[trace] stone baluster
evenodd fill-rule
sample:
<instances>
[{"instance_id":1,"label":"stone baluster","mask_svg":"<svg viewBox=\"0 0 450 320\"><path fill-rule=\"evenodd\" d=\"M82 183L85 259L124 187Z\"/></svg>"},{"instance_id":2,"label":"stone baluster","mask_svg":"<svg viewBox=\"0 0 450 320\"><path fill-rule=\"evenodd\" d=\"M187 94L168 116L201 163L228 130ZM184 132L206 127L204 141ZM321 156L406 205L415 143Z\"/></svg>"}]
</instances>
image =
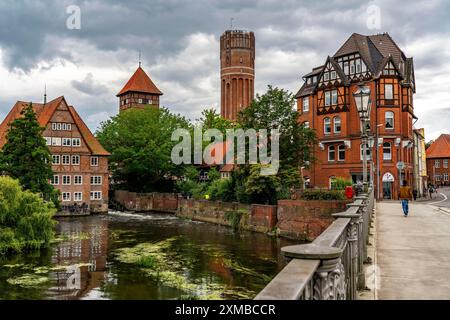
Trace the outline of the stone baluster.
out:
<instances>
[{"instance_id":1,"label":"stone baluster","mask_svg":"<svg viewBox=\"0 0 450 320\"><path fill-rule=\"evenodd\" d=\"M324 246L313 244L306 244L304 245L295 245L282 248L282 251L285 257L293 259L320 260L320 264L313 277L312 292L308 294L307 298L315 300L343 300L347 299L346 293L347 291L345 277L345 271L341 257L344 249L339 248Z\"/></svg>"},{"instance_id":2,"label":"stone baluster","mask_svg":"<svg viewBox=\"0 0 450 320\"><path fill-rule=\"evenodd\" d=\"M364 273L362 271L362 263L360 268L360 249L361 229L362 231L361 224L362 219L360 214L354 214L342 212L342 213L333 214L333 217L338 218L351 218L349 225L347 227L347 237L349 254L350 258L349 275L347 276L348 280L349 291L349 297L346 299L353 300L357 300L358 282L360 272L364 277Z\"/></svg>"}]
</instances>

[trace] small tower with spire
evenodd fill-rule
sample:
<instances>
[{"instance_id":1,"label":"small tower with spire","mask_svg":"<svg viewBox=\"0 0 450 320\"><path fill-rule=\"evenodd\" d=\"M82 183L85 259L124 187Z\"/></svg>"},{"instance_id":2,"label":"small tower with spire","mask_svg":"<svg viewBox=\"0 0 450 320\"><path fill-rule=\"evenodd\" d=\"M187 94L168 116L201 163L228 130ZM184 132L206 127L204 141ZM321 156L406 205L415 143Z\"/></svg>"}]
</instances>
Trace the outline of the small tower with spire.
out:
<instances>
[{"instance_id":1,"label":"small tower with spire","mask_svg":"<svg viewBox=\"0 0 450 320\"><path fill-rule=\"evenodd\" d=\"M116 96L119 97L119 108L120 112L132 108L143 108L152 107L159 108L160 102L160 96L164 94L159 90L141 66L141 54L139 51L139 65L136 71Z\"/></svg>"}]
</instances>

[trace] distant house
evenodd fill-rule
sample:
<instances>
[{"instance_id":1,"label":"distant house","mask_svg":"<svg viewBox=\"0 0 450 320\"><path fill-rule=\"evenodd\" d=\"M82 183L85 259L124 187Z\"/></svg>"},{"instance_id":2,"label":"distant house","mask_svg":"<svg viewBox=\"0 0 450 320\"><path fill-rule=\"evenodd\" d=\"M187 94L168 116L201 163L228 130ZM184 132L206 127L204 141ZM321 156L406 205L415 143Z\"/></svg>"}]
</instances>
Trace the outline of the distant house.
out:
<instances>
[{"instance_id":1,"label":"distant house","mask_svg":"<svg viewBox=\"0 0 450 320\"><path fill-rule=\"evenodd\" d=\"M83 121L73 106L68 105L65 98L61 96L47 103L33 103L33 107L40 125L45 128L43 134L52 156L52 168L54 175L50 182L57 189L61 191L61 202L63 211L73 212L81 207L87 212L108 212L108 158L109 154L97 140ZM20 116L21 111L31 102L17 101L0 126L0 149L4 146L10 123Z\"/></svg>"},{"instance_id":2,"label":"distant house","mask_svg":"<svg viewBox=\"0 0 450 320\"><path fill-rule=\"evenodd\" d=\"M450 148L450 134L441 134L431 145L426 151L428 179L429 183L439 186L440 185L449 185L449 170Z\"/></svg>"}]
</instances>

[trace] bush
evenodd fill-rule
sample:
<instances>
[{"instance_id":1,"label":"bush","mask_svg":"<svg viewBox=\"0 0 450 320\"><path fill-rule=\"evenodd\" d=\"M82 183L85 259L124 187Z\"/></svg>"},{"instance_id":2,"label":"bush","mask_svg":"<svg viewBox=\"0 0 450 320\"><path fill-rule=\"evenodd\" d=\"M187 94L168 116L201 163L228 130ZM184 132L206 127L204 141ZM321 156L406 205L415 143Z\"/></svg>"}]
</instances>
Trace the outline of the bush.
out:
<instances>
[{"instance_id":1,"label":"bush","mask_svg":"<svg viewBox=\"0 0 450 320\"><path fill-rule=\"evenodd\" d=\"M225 213L224 218L229 222L230 222L231 227L235 230L238 230L240 226L240 223L242 218L245 213L246 212L242 210L238 210L236 211L230 211Z\"/></svg>"},{"instance_id":2,"label":"bush","mask_svg":"<svg viewBox=\"0 0 450 320\"><path fill-rule=\"evenodd\" d=\"M302 195L302 199L307 200L345 200L345 195L344 191L340 190L333 190L313 189L309 189L304 191Z\"/></svg>"},{"instance_id":3,"label":"bush","mask_svg":"<svg viewBox=\"0 0 450 320\"><path fill-rule=\"evenodd\" d=\"M341 177L337 177L332 183L331 188L333 190L346 190L344 189L348 186L352 186L352 181Z\"/></svg>"},{"instance_id":4,"label":"bush","mask_svg":"<svg viewBox=\"0 0 450 320\"><path fill-rule=\"evenodd\" d=\"M45 201L38 195L28 191L23 191L18 181L8 177L0 177L0 254L4 254L8 252L20 252L27 249L38 249L42 247L47 247L54 236L54 228L55 222L52 218L56 211L53 203Z\"/></svg>"}]
</instances>

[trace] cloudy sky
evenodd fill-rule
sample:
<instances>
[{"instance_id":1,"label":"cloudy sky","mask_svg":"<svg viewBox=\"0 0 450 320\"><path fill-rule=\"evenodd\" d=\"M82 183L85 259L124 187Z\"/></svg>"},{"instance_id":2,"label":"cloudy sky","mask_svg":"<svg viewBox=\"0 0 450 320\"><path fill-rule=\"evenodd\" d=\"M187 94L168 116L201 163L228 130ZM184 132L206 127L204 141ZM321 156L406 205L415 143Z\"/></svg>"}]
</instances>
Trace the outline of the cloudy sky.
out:
<instances>
[{"instance_id":1,"label":"cloudy sky","mask_svg":"<svg viewBox=\"0 0 450 320\"><path fill-rule=\"evenodd\" d=\"M142 51L143 67L164 94L161 104L194 120L205 106L219 108L220 91L219 56L219 38L222 32L230 27L230 18L234 18L234 28L254 31L256 38L256 92L263 93L268 83L295 92L302 84L301 76L313 67L323 64L327 56L334 54L343 42L354 32L369 34L388 32L408 56L414 57L417 91L415 98L415 112L420 119L415 127L425 127L427 139L435 138L441 133L450 130L450 23L447 16L450 12L450 2L443 0L408 1L403 4L399 1L377 0L373 1L347 0L310 1L278 0L247 1L243 0L130 0L126 1L110 0L1 0L0 5L0 116L2 120L16 100L42 102L45 83L49 100L63 94L70 104L74 105L93 131L104 120L118 112L118 102L115 96L138 66L138 51ZM73 4L81 10L80 29L67 28L75 25L71 11ZM376 19L375 7L380 9L380 20Z\"/></svg>"}]
</instances>

